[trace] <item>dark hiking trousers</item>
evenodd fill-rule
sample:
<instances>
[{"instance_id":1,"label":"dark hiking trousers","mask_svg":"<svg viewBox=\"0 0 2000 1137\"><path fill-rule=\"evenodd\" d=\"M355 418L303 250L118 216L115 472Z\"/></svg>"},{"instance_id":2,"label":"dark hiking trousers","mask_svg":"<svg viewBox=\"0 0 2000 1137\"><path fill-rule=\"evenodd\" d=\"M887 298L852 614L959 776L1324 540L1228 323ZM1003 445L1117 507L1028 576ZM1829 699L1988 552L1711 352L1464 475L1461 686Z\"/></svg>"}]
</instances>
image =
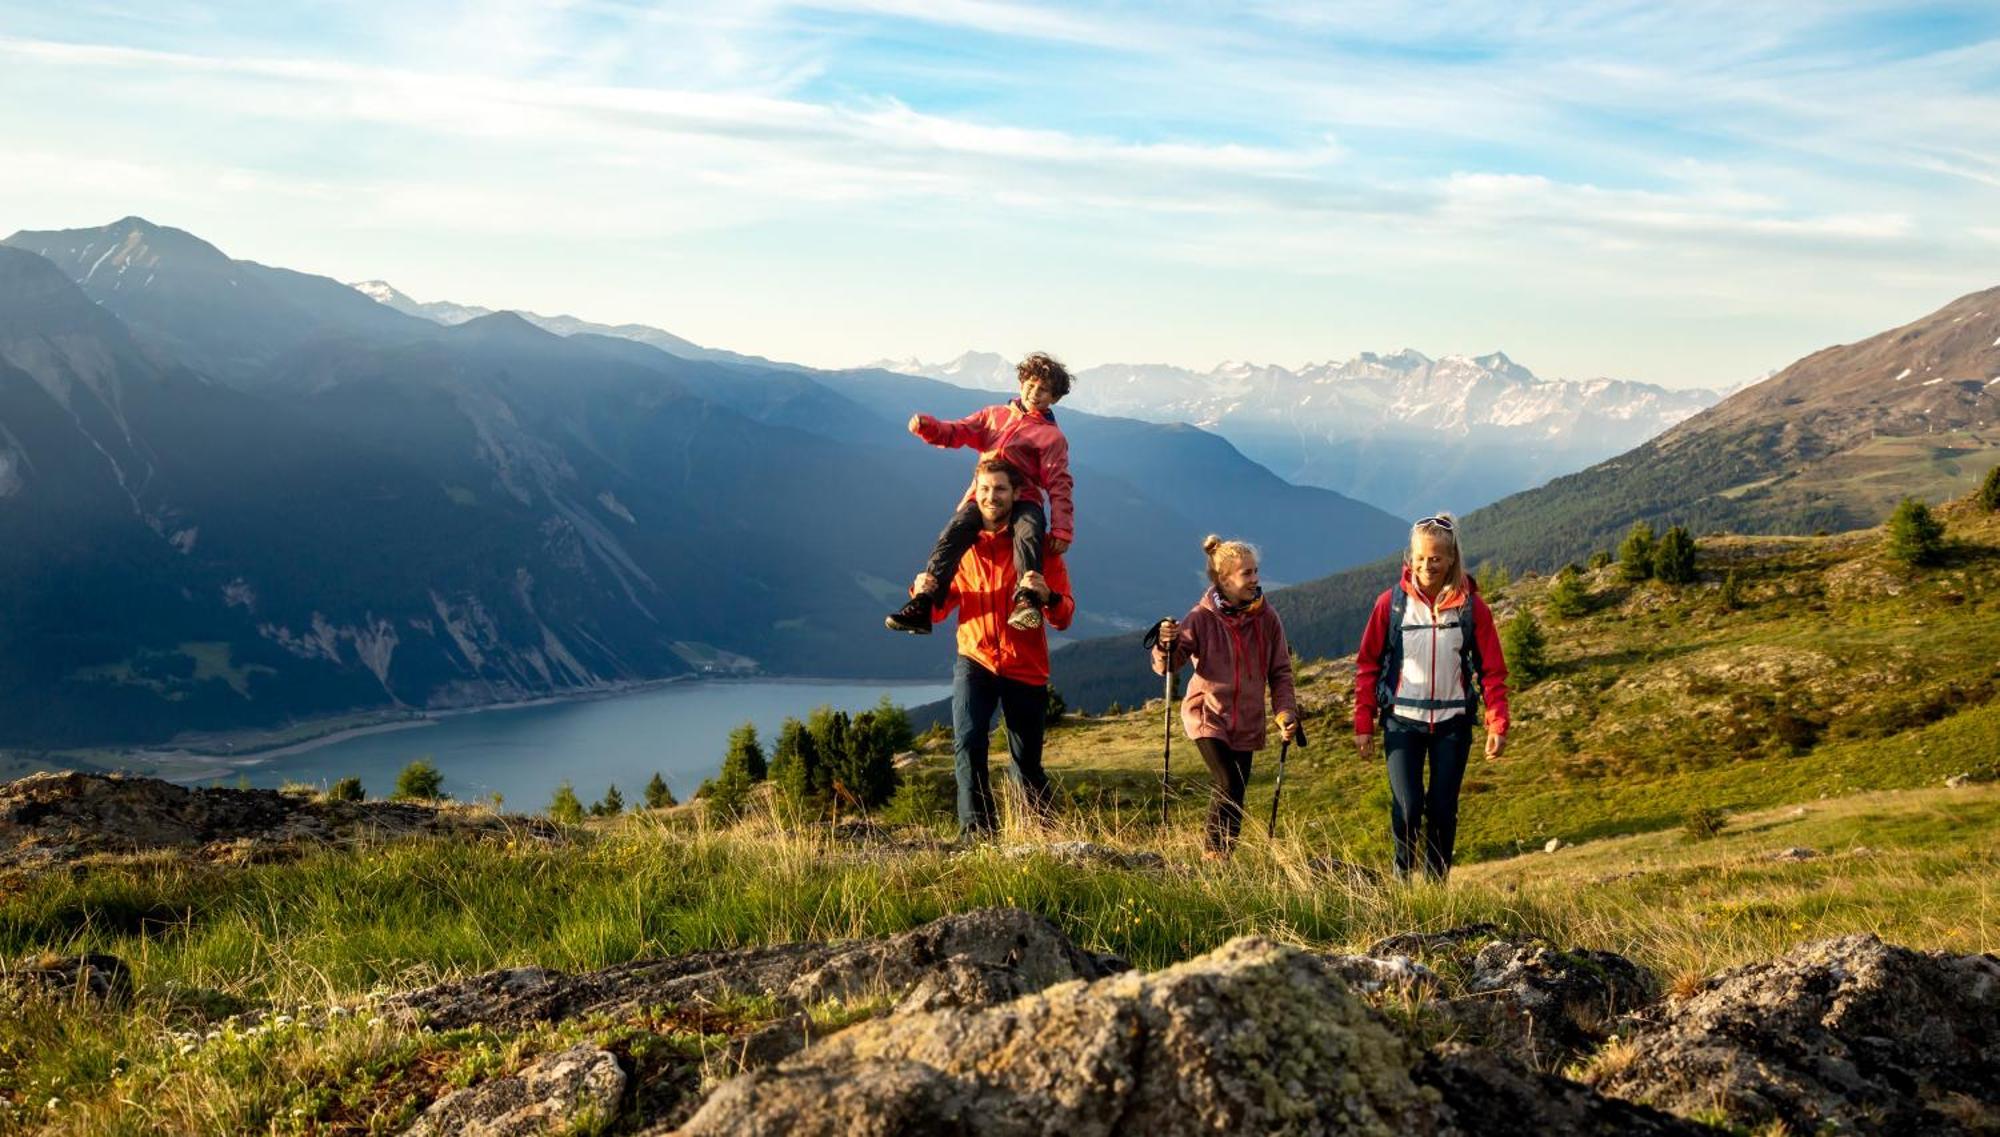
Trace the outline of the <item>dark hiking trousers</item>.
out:
<instances>
[{"instance_id":1,"label":"dark hiking trousers","mask_svg":"<svg viewBox=\"0 0 2000 1137\"><path fill-rule=\"evenodd\" d=\"M1204 841L1206 849L1226 854L1232 850L1240 833L1244 811L1244 804L1252 757L1252 752L1231 749L1216 738L1195 739L1196 747L1208 767L1212 781L1211 800L1205 823Z\"/></svg>"},{"instance_id":2,"label":"dark hiking trousers","mask_svg":"<svg viewBox=\"0 0 2000 1137\"><path fill-rule=\"evenodd\" d=\"M962 556L972 547L984 525L975 502L968 500L960 506L939 536L924 571L936 580L936 595L943 596L949 589ZM1047 526L1044 511L1038 503L1016 502L1012 515L1014 558L1017 576L1042 569L1042 549Z\"/></svg>"},{"instance_id":3,"label":"dark hiking trousers","mask_svg":"<svg viewBox=\"0 0 2000 1137\"><path fill-rule=\"evenodd\" d=\"M1395 869L1399 877L1407 877L1415 867L1417 846L1421 840L1425 872L1434 879L1445 879L1453 861L1459 795L1472 741L1471 716L1459 715L1428 730L1391 715L1384 730L1384 744L1392 796L1391 814ZM1425 776L1428 762L1428 786Z\"/></svg>"},{"instance_id":4,"label":"dark hiking trousers","mask_svg":"<svg viewBox=\"0 0 2000 1137\"><path fill-rule=\"evenodd\" d=\"M1048 687L1004 679L962 654L955 659L952 703L955 737L957 811L961 833L973 837L992 833L998 825L990 778L989 744L995 710L1003 711L1014 776L1035 815L1044 820L1051 814L1052 787L1041 765Z\"/></svg>"}]
</instances>

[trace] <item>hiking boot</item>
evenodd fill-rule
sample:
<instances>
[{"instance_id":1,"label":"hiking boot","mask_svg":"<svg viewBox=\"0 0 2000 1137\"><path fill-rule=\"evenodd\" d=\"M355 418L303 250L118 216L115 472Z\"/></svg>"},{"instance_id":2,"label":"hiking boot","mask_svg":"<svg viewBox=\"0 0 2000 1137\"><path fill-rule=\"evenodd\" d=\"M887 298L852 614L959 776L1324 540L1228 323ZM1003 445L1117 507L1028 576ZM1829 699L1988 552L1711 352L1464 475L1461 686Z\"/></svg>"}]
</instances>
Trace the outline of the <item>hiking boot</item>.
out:
<instances>
[{"instance_id":1,"label":"hiking boot","mask_svg":"<svg viewBox=\"0 0 2000 1137\"><path fill-rule=\"evenodd\" d=\"M886 617L884 622L887 629L921 635L931 634L933 601L929 594L919 594L895 612Z\"/></svg>"},{"instance_id":2,"label":"hiking boot","mask_svg":"<svg viewBox=\"0 0 2000 1137\"><path fill-rule=\"evenodd\" d=\"M1040 608L1031 597L1023 594L1016 594L1014 607L1007 621L1009 626L1017 630L1027 631L1041 627L1043 620Z\"/></svg>"}]
</instances>

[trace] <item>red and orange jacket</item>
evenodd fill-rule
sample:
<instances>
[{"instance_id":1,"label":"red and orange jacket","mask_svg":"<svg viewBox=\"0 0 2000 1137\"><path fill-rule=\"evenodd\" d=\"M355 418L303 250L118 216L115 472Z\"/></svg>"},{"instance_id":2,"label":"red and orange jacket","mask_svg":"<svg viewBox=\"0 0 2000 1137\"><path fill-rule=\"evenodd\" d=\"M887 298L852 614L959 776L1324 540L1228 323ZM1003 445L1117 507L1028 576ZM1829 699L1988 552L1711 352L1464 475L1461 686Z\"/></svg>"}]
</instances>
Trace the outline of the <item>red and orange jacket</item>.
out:
<instances>
[{"instance_id":1,"label":"red and orange jacket","mask_svg":"<svg viewBox=\"0 0 2000 1137\"><path fill-rule=\"evenodd\" d=\"M953 584L933 610L933 623L944 621L955 607L958 611L957 651L1001 678L1034 685L1047 685L1050 673L1047 641L1044 629L1019 630L1006 623L1012 611L1017 575L1014 562L1012 530L996 531L982 531L959 562ZM1044 553L1042 574L1054 594L1043 612L1045 624L1058 630L1067 629L1076 610L1065 562L1060 555Z\"/></svg>"},{"instance_id":2,"label":"red and orange jacket","mask_svg":"<svg viewBox=\"0 0 2000 1137\"><path fill-rule=\"evenodd\" d=\"M1190 739L1212 738L1237 751L1255 751L1265 746L1267 735L1265 705L1267 687L1272 712L1297 716L1289 646L1279 617L1262 596L1247 609L1233 615L1223 612L1212 588L1180 623L1169 657L1164 645L1153 649L1153 668L1158 675L1193 660L1194 666L1182 705L1183 726Z\"/></svg>"},{"instance_id":3,"label":"red and orange jacket","mask_svg":"<svg viewBox=\"0 0 2000 1137\"><path fill-rule=\"evenodd\" d=\"M1051 412L1030 412L1016 399L1006 404L986 407L966 418L949 422L924 416L919 425L919 438L942 448L978 447L981 459L995 456L1004 458L1025 476L1033 495L1022 495L1045 508L1049 537L1073 542L1072 480L1068 467L1068 444ZM971 488L962 500L972 500Z\"/></svg>"},{"instance_id":4,"label":"red and orange jacket","mask_svg":"<svg viewBox=\"0 0 2000 1137\"><path fill-rule=\"evenodd\" d=\"M1374 734L1385 710L1393 711L1398 718L1431 726L1474 712L1475 692L1470 689L1469 660L1477 659L1477 682L1485 705L1488 730L1505 735L1510 723L1506 688L1507 670L1493 615L1474 585L1469 592L1450 590L1438 598L1427 597L1417 586L1407 565L1398 584L1380 595L1367 624L1357 656L1354 729L1357 734ZM1401 664L1395 675L1384 675L1384 660L1392 655L1389 639L1392 603L1397 588L1406 595L1400 650ZM1465 642L1468 605L1473 642Z\"/></svg>"}]
</instances>

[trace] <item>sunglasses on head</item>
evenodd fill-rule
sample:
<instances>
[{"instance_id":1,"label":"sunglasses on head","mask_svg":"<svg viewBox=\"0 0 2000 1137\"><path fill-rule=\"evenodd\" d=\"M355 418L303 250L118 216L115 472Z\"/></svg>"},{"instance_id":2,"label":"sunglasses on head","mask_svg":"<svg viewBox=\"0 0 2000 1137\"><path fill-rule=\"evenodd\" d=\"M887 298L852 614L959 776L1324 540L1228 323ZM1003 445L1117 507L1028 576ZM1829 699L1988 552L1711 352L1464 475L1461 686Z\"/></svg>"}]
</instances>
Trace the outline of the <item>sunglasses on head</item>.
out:
<instances>
[{"instance_id":1,"label":"sunglasses on head","mask_svg":"<svg viewBox=\"0 0 2000 1137\"><path fill-rule=\"evenodd\" d=\"M1446 517L1438 516L1430 516L1420 519L1415 523L1417 527L1433 526L1451 532L1454 528L1452 520Z\"/></svg>"}]
</instances>

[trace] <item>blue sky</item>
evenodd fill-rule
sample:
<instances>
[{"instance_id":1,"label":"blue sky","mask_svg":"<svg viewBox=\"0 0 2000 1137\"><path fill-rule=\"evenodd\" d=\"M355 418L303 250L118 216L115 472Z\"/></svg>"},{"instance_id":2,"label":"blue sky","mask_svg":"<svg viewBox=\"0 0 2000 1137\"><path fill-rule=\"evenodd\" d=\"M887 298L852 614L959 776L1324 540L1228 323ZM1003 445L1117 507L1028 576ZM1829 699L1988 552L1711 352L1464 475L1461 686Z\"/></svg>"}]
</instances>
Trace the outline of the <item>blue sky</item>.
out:
<instances>
[{"instance_id":1,"label":"blue sky","mask_svg":"<svg viewBox=\"0 0 2000 1137\"><path fill-rule=\"evenodd\" d=\"M1258 361L1292 365L1408 346L1435 355L1503 350L1546 377L1614 376L1677 385L1731 385L2000 283L2000 5L1179 3L1043 5L999 0L844 0L708 3L22 3L0 0L0 231L98 225L131 213L196 232L235 256L353 280L385 278L413 296L654 324L707 344L821 365L1046 348L1074 363Z\"/></svg>"}]
</instances>

